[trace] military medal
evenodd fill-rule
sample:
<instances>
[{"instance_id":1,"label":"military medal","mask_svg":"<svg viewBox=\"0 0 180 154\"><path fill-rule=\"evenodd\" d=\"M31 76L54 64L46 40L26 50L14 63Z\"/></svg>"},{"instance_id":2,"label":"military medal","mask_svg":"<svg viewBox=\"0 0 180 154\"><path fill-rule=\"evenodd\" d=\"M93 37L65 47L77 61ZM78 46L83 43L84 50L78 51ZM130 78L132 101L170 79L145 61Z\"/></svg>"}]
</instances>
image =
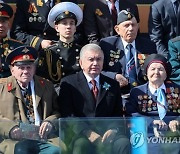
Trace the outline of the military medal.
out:
<instances>
[{"instance_id":1,"label":"military medal","mask_svg":"<svg viewBox=\"0 0 180 154\"><path fill-rule=\"evenodd\" d=\"M43 6L43 4L42 0L37 0L37 6L41 6L39 7Z\"/></svg>"}]
</instances>

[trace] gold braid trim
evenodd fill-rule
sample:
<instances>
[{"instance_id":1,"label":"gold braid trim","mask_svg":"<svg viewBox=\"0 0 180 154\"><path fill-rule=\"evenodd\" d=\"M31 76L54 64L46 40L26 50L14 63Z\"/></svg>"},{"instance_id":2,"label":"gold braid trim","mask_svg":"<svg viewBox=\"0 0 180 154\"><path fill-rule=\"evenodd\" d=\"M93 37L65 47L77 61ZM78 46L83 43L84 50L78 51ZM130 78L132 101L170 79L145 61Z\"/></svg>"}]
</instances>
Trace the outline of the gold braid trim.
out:
<instances>
[{"instance_id":1,"label":"gold braid trim","mask_svg":"<svg viewBox=\"0 0 180 154\"><path fill-rule=\"evenodd\" d=\"M50 50L46 50L46 60L48 68L48 72L50 77L53 81L60 81L61 77L61 62L59 59L56 63L57 71L55 74L52 72L52 54Z\"/></svg>"}]
</instances>

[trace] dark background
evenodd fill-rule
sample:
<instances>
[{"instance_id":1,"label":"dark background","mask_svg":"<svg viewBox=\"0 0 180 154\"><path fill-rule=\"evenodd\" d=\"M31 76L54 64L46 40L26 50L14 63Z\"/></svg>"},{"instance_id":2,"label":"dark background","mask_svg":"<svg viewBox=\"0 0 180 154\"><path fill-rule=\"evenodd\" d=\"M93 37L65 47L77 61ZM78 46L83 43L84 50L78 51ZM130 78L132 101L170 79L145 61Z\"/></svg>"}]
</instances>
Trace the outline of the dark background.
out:
<instances>
[{"instance_id":1,"label":"dark background","mask_svg":"<svg viewBox=\"0 0 180 154\"><path fill-rule=\"evenodd\" d=\"M130 0L133 2L137 4L151 4L157 0ZM4 0L5 3L14 3L17 1L15 0ZM87 0L78 0L79 3L83 3Z\"/></svg>"}]
</instances>

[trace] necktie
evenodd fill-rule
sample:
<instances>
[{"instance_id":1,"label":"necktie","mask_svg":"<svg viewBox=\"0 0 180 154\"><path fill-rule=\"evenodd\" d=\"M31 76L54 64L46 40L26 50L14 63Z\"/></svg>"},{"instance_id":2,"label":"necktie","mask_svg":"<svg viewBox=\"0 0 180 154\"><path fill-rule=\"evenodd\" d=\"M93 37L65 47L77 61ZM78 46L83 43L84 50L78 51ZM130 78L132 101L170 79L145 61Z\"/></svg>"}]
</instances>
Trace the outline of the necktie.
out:
<instances>
[{"instance_id":1,"label":"necktie","mask_svg":"<svg viewBox=\"0 0 180 154\"><path fill-rule=\"evenodd\" d=\"M30 85L29 84L28 89L25 90L24 95L25 100L26 110L27 119L28 119L30 123L34 123L35 122L34 113L33 105L32 94Z\"/></svg>"},{"instance_id":2,"label":"necktie","mask_svg":"<svg viewBox=\"0 0 180 154\"><path fill-rule=\"evenodd\" d=\"M90 81L93 87L92 86L92 91L95 101L97 99L98 93L98 89L96 85L96 81L94 80L92 80Z\"/></svg>"},{"instance_id":3,"label":"necktie","mask_svg":"<svg viewBox=\"0 0 180 154\"><path fill-rule=\"evenodd\" d=\"M165 117L166 113L166 100L165 93L163 89L158 89L157 92L157 104L159 116L161 120Z\"/></svg>"},{"instance_id":4,"label":"necktie","mask_svg":"<svg viewBox=\"0 0 180 154\"><path fill-rule=\"evenodd\" d=\"M127 59L127 66L129 77L129 82L131 87L133 87L137 86L137 76L136 72L135 61L134 57L132 53L132 45L130 44L127 45L129 55Z\"/></svg>"},{"instance_id":5,"label":"necktie","mask_svg":"<svg viewBox=\"0 0 180 154\"><path fill-rule=\"evenodd\" d=\"M110 0L111 4L112 4L111 7L111 12L113 23L113 25L116 25L117 23L117 10L115 6L115 0Z\"/></svg>"}]
</instances>

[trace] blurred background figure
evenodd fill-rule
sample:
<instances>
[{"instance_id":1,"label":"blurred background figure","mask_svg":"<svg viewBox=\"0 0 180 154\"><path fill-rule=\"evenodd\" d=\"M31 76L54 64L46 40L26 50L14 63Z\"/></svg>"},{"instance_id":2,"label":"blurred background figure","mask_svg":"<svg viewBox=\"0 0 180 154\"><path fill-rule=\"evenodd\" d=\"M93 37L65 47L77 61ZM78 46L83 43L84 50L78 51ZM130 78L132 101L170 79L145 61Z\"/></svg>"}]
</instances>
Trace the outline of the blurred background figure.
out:
<instances>
[{"instance_id":1,"label":"blurred background figure","mask_svg":"<svg viewBox=\"0 0 180 154\"><path fill-rule=\"evenodd\" d=\"M117 21L117 17L118 13L122 10L127 10L131 12L135 15L136 18L138 23L139 23L139 15L137 5L132 2L128 0L87 0L84 7L83 16L84 17L83 20L84 32L88 42L91 43L99 43L100 39L106 37L114 35L118 34L115 32L114 27L116 25Z\"/></svg>"},{"instance_id":2,"label":"blurred background figure","mask_svg":"<svg viewBox=\"0 0 180 154\"><path fill-rule=\"evenodd\" d=\"M168 43L168 51L169 49L168 55L168 59L171 64L172 68L172 72L170 78L172 81L179 85L180 85L180 36L176 36L178 37L171 39Z\"/></svg>"},{"instance_id":3,"label":"blurred background figure","mask_svg":"<svg viewBox=\"0 0 180 154\"><path fill-rule=\"evenodd\" d=\"M150 13L149 18L149 34L151 39L156 45L157 52L160 54L163 54L167 59L168 53L168 41L171 39L175 38L175 37L180 35L180 4L179 0L158 0L158 1L152 4Z\"/></svg>"},{"instance_id":4,"label":"blurred background figure","mask_svg":"<svg viewBox=\"0 0 180 154\"><path fill-rule=\"evenodd\" d=\"M13 11L11 7L7 4L2 2L0 2L0 78L7 77L11 75L9 68L9 67L5 61L5 59L8 53L12 51L15 48L21 45L23 44L13 39L9 38L8 33L10 29L10 20L13 15Z\"/></svg>"}]
</instances>

